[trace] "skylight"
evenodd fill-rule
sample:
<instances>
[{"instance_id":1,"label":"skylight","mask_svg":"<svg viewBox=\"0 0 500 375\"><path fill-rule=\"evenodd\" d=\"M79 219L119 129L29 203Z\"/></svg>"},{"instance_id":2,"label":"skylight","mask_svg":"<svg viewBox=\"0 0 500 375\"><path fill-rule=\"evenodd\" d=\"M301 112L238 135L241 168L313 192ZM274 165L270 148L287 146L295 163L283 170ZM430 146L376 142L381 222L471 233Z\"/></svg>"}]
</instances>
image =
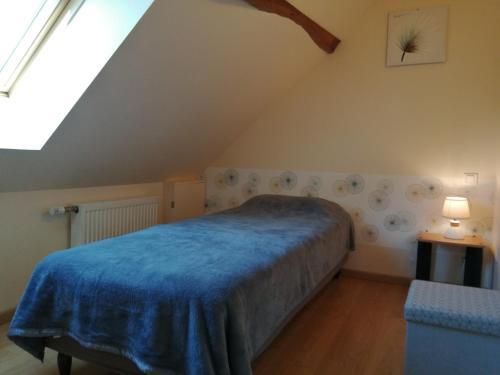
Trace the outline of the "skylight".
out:
<instances>
[{"instance_id":1,"label":"skylight","mask_svg":"<svg viewBox=\"0 0 500 375\"><path fill-rule=\"evenodd\" d=\"M41 32L45 37L38 45L28 62L24 64L21 74L15 74L15 84L8 92L9 97L0 97L0 149L40 150L48 140L102 69L148 9L154 0L71 0L67 1L45 0L0 0L0 23L2 27L0 34L0 45L15 46L22 39L45 6L50 6L45 14L45 25L51 24L48 31L43 26ZM85 126L77 120L72 126ZM11 74L7 74L7 80L12 82ZM2 53L0 63L6 59ZM24 24L24 34L22 28L17 24ZM17 38L10 38L17 33ZM9 24L3 24L5 19ZM10 22L16 17L16 21Z\"/></svg>"},{"instance_id":2,"label":"skylight","mask_svg":"<svg viewBox=\"0 0 500 375\"><path fill-rule=\"evenodd\" d=\"M2 25L2 32L0 35L0 95L8 96L9 92L22 70L66 5L69 0L0 0L0 18Z\"/></svg>"}]
</instances>

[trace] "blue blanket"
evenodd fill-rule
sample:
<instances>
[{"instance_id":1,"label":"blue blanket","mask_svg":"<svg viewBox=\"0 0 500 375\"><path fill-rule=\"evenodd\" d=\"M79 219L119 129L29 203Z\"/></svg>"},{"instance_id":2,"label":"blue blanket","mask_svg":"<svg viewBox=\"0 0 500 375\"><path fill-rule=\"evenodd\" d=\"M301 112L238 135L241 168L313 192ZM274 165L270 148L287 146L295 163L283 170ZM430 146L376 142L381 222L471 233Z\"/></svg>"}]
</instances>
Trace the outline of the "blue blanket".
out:
<instances>
[{"instance_id":1,"label":"blue blanket","mask_svg":"<svg viewBox=\"0 0 500 375\"><path fill-rule=\"evenodd\" d=\"M14 342L43 361L45 337L69 336L85 347L122 355L130 359L145 373L161 370L164 374L252 374L251 362L262 350L292 311L298 307L353 246L353 234L349 215L337 205L322 199L275 196L260 196L250 200L241 207L216 214L172 224L157 226L138 232L55 253L42 260L35 269L13 319L8 335Z\"/></svg>"}]
</instances>

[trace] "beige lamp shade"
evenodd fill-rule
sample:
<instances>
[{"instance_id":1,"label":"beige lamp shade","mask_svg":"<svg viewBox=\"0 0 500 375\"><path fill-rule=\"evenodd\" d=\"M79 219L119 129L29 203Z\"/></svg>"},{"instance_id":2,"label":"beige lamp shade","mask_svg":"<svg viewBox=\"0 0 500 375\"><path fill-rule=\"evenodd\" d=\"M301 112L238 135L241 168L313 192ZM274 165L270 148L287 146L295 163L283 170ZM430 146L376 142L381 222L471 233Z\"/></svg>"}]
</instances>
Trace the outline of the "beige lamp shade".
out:
<instances>
[{"instance_id":1,"label":"beige lamp shade","mask_svg":"<svg viewBox=\"0 0 500 375\"><path fill-rule=\"evenodd\" d=\"M447 218L454 219L466 219L470 217L470 213L468 199L464 197L446 197L443 208L442 215Z\"/></svg>"}]
</instances>

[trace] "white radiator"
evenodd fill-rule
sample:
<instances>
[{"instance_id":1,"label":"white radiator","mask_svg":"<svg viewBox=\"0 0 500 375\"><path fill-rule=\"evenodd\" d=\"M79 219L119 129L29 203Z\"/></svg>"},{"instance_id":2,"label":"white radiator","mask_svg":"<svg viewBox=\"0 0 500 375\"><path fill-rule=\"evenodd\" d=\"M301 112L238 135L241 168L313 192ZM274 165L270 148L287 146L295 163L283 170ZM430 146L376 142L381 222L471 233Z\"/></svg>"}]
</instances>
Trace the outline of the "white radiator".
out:
<instances>
[{"instance_id":1,"label":"white radiator","mask_svg":"<svg viewBox=\"0 0 500 375\"><path fill-rule=\"evenodd\" d=\"M78 204L78 213L73 215L71 226L71 247L125 234L142 229L158 224L160 199L157 197L145 197L132 199L112 201Z\"/></svg>"}]
</instances>

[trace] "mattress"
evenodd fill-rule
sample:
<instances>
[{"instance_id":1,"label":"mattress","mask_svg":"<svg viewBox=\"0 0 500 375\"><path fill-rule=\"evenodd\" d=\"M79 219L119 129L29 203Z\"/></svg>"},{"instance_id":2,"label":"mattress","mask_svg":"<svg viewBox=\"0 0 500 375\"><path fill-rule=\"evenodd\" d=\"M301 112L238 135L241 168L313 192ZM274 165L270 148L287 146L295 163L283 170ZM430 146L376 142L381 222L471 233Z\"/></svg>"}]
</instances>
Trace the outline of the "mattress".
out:
<instances>
[{"instance_id":1,"label":"mattress","mask_svg":"<svg viewBox=\"0 0 500 375\"><path fill-rule=\"evenodd\" d=\"M55 253L47 257L37 265L16 312L8 334L11 340L39 359L43 359L47 337L69 337L85 348L119 355L129 359L144 373L181 374L195 375L208 374L251 374L251 362L261 351L290 314L299 307L354 246L353 228L349 215L337 204L318 198L304 198L266 195L252 198L240 207L204 217L166 225L160 225L138 232Z\"/></svg>"}]
</instances>

